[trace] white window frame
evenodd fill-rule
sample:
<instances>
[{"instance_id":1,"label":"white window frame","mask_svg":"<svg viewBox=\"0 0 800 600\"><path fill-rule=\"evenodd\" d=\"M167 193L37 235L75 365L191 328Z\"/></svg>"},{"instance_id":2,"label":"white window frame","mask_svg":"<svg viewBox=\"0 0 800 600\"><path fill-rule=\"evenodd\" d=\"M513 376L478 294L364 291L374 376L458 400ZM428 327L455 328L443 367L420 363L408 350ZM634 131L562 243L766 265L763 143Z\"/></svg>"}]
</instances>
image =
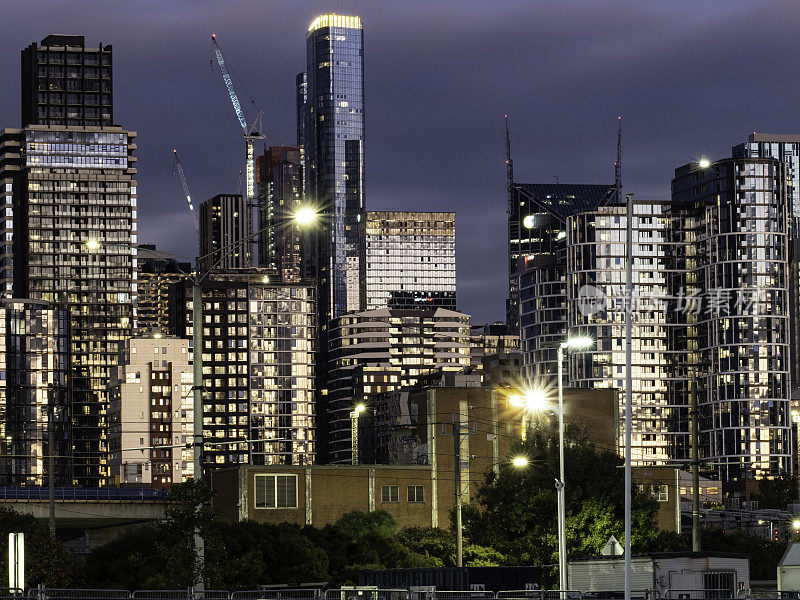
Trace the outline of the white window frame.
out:
<instances>
[{"instance_id":1,"label":"white window frame","mask_svg":"<svg viewBox=\"0 0 800 600\"><path fill-rule=\"evenodd\" d=\"M253 503L255 510L290 510L298 508L298 495L297 475L288 473L273 473L268 474L255 474L253 482ZM278 506L278 487L277 483L279 477L291 478L294 483L294 505ZM268 506L266 500L266 482L264 484L265 505L259 505L257 498L260 482L264 481L268 478L273 479L272 491L273 495L272 502L273 506Z\"/></svg>"},{"instance_id":2,"label":"white window frame","mask_svg":"<svg viewBox=\"0 0 800 600\"><path fill-rule=\"evenodd\" d=\"M381 485L381 503L399 503L399 485ZM384 490L388 491L388 500L384 494ZM394 490L394 496L392 496L392 490Z\"/></svg>"},{"instance_id":3,"label":"white window frame","mask_svg":"<svg viewBox=\"0 0 800 600\"><path fill-rule=\"evenodd\" d=\"M407 491L407 498L409 503L425 503L425 493L424 486L418 485L409 485ZM414 500L411 499L411 489L413 488L421 491L421 498L417 497L416 492L414 495Z\"/></svg>"}]
</instances>

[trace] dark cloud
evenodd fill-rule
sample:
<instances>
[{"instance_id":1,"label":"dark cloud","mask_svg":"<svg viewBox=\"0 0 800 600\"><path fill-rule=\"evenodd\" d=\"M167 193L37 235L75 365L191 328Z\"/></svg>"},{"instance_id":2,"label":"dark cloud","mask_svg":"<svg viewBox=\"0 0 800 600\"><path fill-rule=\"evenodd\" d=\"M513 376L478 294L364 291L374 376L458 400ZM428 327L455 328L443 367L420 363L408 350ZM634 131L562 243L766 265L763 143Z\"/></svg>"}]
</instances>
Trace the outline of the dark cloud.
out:
<instances>
[{"instance_id":1,"label":"dark cloud","mask_svg":"<svg viewBox=\"0 0 800 600\"><path fill-rule=\"evenodd\" d=\"M516 172L520 181L604 182L612 179L617 114L625 115L625 188L641 197L667 198L672 169L703 154L720 158L751 131L798 132L797 103L800 81L796 74L800 42L795 32L800 6L792 0L653 1L568 0L487 2L454 0L390 2L366 1L289 2L196 0L116 2L62 1L5 4L6 27L0 58L0 126L19 125L19 50L50 33L83 33L89 42L115 45L115 120L139 134L140 242L152 242L186 255L194 255L193 230L172 165L171 148L178 147L197 201L234 188L243 158L241 135L217 68L211 69L210 33L215 32L238 75L263 111L270 144L295 142L294 76L305 66L305 30L316 14L332 10L360 14L366 27L367 208L456 210L460 305L479 321L502 319L506 287L503 113L510 112ZM256 111L245 93L240 94L251 118Z\"/></svg>"}]
</instances>

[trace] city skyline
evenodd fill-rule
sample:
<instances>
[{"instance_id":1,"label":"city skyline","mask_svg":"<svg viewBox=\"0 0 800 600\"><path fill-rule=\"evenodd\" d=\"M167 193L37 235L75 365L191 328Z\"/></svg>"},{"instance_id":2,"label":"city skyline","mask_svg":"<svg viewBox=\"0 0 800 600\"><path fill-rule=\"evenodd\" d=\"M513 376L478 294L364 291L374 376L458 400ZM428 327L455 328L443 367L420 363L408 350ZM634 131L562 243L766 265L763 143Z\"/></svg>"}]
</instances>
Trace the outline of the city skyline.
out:
<instances>
[{"instance_id":1,"label":"city skyline","mask_svg":"<svg viewBox=\"0 0 800 600\"><path fill-rule=\"evenodd\" d=\"M570 4L546 3L531 8L515 2L490 9L478 3L423 5L401 12L367 2L294 6L245 2L195 6L190 16L154 3L119 8L112 16L97 15L90 3L79 3L67 15L38 9L48 3L9 7L9 19L23 24L5 36L0 71L11 84L0 92L0 117L5 128L19 125L19 50L53 32L84 34L88 44L112 44L115 52L115 121L138 133L140 151L141 241L192 257L192 227L173 168L171 148L179 148L196 199L234 192L243 157L239 130L216 65L212 74L210 33L214 32L238 74L264 111L268 144L295 144L295 76L305 65L304 33L316 15L331 10L360 16L365 24L367 120L366 192L369 210L454 210L457 214L459 307L481 321L503 320L506 282L497 266L505 262L503 114L509 113L516 176L520 181L580 183L612 180L617 114L624 114L624 187L643 198L667 199L672 168L703 155L721 159L752 130L793 134L791 96L796 83L785 79L794 43L789 37L779 49L758 32L768 30L779 36L800 8L786 1L765 12L762 3L729 2L692 9L693 24L686 25L686 3L672 3L669 7L615 3ZM742 68L758 75L758 85L743 86L731 72ZM728 60L734 41L750 48L735 61ZM759 87L779 86L788 92L763 96ZM256 111L244 94L245 113L252 119ZM685 100L682 89L692 88L694 101ZM712 22L716 33L698 36ZM687 86L674 86L676 76L684 76ZM475 148L461 156L451 148ZM718 102L725 96L738 98L736 103ZM428 66L422 71L415 66L423 59ZM412 184L403 174L416 173Z\"/></svg>"}]
</instances>

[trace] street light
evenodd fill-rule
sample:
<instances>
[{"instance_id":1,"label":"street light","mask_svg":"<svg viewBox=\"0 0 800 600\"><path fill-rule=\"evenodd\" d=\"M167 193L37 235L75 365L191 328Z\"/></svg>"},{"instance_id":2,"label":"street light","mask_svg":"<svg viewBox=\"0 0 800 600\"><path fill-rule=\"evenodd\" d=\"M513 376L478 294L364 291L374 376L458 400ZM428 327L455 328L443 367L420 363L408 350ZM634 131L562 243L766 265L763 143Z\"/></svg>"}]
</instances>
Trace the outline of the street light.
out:
<instances>
[{"instance_id":1,"label":"street light","mask_svg":"<svg viewBox=\"0 0 800 600\"><path fill-rule=\"evenodd\" d=\"M516 468L523 468L528 466L529 462L528 458L524 456L516 456L511 460L512 465Z\"/></svg>"},{"instance_id":2,"label":"street light","mask_svg":"<svg viewBox=\"0 0 800 600\"><path fill-rule=\"evenodd\" d=\"M509 396L509 402L513 407L523 409L521 432L522 441L526 440L528 423L532 413L537 413L543 411L546 407L548 403L547 397L544 391L540 389L531 389L525 391L522 395L517 394Z\"/></svg>"},{"instance_id":3,"label":"street light","mask_svg":"<svg viewBox=\"0 0 800 600\"><path fill-rule=\"evenodd\" d=\"M95 239L91 239L86 242L86 246L88 250L92 251L97 250L99 249L101 245L99 241Z\"/></svg>"},{"instance_id":4,"label":"street light","mask_svg":"<svg viewBox=\"0 0 800 600\"><path fill-rule=\"evenodd\" d=\"M189 276L192 286L192 354L193 370L193 478L198 481L202 481L202 451L204 446L203 433L203 400L202 396L203 384L203 330L202 326L203 314L202 284L221 263L224 258L235 252L261 235L268 232L268 228L264 228L235 242L206 255L195 258L195 272ZM310 225L317 219L317 213L312 209L300 209L289 217L288 221L293 221L300 225ZM204 540L196 528L194 539L196 561L200 563L204 560ZM97 240L90 240L86 243L88 250L95 250L101 247ZM204 259L210 259L211 265L205 269L200 269ZM195 584L195 589L203 590L202 576ZM263 283L268 283L268 276L261 279Z\"/></svg>"},{"instance_id":5,"label":"street light","mask_svg":"<svg viewBox=\"0 0 800 600\"><path fill-rule=\"evenodd\" d=\"M351 411L349 415L351 419L351 465L358 465L358 423L359 415L366 410L365 404L360 403L355 406L353 411Z\"/></svg>"},{"instance_id":6,"label":"street light","mask_svg":"<svg viewBox=\"0 0 800 600\"><path fill-rule=\"evenodd\" d=\"M306 206L298 209L292 216L292 218L298 226L303 226L310 225L316 221L319 215L315 209L311 207Z\"/></svg>"},{"instance_id":7,"label":"street light","mask_svg":"<svg viewBox=\"0 0 800 600\"><path fill-rule=\"evenodd\" d=\"M556 481L556 485L558 505L559 582L559 587L562 591L568 589L567 574L567 559L565 521L565 476L564 453L564 418L563 395L563 362L565 350L570 350L579 352L587 350L594 346L594 340L588 335L577 335L568 338L559 345L557 354L558 366L558 400L559 434L559 477Z\"/></svg>"}]
</instances>

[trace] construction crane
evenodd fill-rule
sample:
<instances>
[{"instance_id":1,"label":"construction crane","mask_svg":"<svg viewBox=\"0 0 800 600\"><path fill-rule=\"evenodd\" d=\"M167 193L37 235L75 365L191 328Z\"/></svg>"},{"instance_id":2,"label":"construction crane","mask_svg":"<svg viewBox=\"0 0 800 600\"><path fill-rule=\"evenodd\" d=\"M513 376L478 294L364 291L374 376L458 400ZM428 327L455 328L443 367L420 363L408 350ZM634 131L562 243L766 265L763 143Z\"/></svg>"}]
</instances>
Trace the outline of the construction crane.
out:
<instances>
[{"instance_id":1,"label":"construction crane","mask_svg":"<svg viewBox=\"0 0 800 600\"><path fill-rule=\"evenodd\" d=\"M244 135L246 147L245 182L245 193L248 206L254 205L255 199L255 161L254 150L255 140L262 140L266 139L262 131L262 121L263 111L259 111L258 115L251 125L248 125L232 81L224 55L218 43L214 34L212 34L213 49L229 95Z\"/></svg>"},{"instance_id":2,"label":"construction crane","mask_svg":"<svg viewBox=\"0 0 800 600\"><path fill-rule=\"evenodd\" d=\"M199 240L200 235L199 220L191 199L191 196L183 167L179 157L177 149L173 149L173 151L177 172L180 179L186 200L194 222L195 230Z\"/></svg>"}]
</instances>

